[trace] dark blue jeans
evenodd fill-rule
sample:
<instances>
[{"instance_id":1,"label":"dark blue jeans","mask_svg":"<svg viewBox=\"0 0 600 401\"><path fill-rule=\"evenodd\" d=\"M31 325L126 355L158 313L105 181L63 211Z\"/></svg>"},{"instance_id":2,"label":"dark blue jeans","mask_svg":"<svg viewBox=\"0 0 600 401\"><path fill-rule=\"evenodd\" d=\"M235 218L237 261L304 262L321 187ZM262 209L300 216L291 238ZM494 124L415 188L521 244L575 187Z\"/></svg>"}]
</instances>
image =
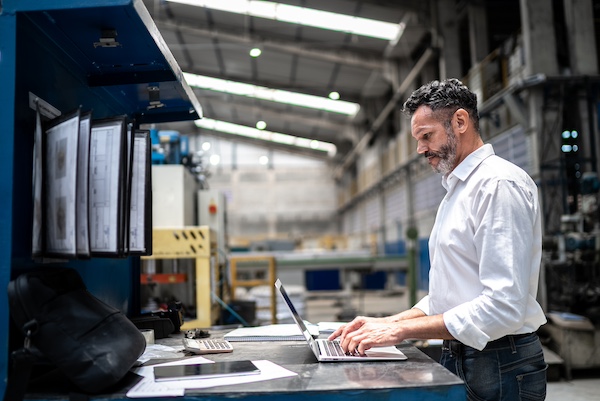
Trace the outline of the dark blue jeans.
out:
<instances>
[{"instance_id":1,"label":"dark blue jeans","mask_svg":"<svg viewBox=\"0 0 600 401\"><path fill-rule=\"evenodd\" d=\"M521 335L509 336L488 343L484 350L480 351L456 341L444 341L440 363L449 370L461 378L465 383L468 401L511 401L528 400L535 401L544 400L546 395L546 373L547 365L544 360L542 348L538 336L534 333Z\"/></svg>"}]
</instances>

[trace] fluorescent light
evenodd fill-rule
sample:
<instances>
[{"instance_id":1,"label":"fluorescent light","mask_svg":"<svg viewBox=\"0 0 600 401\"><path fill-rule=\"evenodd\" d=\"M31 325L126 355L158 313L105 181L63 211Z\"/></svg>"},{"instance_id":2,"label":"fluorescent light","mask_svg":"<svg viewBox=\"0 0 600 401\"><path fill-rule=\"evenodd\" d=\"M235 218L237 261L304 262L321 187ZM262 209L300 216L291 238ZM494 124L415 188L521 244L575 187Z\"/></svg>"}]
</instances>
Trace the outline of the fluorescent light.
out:
<instances>
[{"instance_id":1,"label":"fluorescent light","mask_svg":"<svg viewBox=\"0 0 600 401\"><path fill-rule=\"evenodd\" d=\"M308 139L281 133L264 130L260 130L255 128L207 118L194 121L194 123L199 128L252 138L283 144L327 152L330 156L334 156L337 150L336 146L331 143Z\"/></svg>"},{"instance_id":2,"label":"fluorescent light","mask_svg":"<svg viewBox=\"0 0 600 401\"><path fill-rule=\"evenodd\" d=\"M401 28L399 24L363 18L284 4L269 1L249 0L167 0L173 2L207 8L269 19L347 33L387 40L395 40L398 36Z\"/></svg>"},{"instance_id":3,"label":"fluorescent light","mask_svg":"<svg viewBox=\"0 0 600 401\"><path fill-rule=\"evenodd\" d=\"M355 103L339 100L333 100L328 98L288 91L275 89L237 82L187 73L183 73L184 77L190 86L204 89L217 91L242 96L277 102L343 114L353 117L360 109L360 105Z\"/></svg>"}]
</instances>

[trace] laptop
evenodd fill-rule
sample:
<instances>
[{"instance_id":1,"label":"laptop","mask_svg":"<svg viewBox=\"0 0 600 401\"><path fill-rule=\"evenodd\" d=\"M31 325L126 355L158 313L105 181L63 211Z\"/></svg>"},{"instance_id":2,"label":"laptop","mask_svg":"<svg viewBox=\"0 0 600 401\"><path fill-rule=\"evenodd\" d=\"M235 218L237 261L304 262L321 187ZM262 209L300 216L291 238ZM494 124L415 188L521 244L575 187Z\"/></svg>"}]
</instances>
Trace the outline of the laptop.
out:
<instances>
[{"instance_id":1,"label":"laptop","mask_svg":"<svg viewBox=\"0 0 600 401\"><path fill-rule=\"evenodd\" d=\"M378 347L374 347L365 351L365 356L344 354L338 340L331 341L324 339L314 339L308 330L304 322L291 301L280 279L276 279L275 285L284 301L290 311L295 322L303 334L310 348L319 362L354 361L358 362L369 361L393 361L406 360L407 358L404 354L394 346Z\"/></svg>"}]
</instances>

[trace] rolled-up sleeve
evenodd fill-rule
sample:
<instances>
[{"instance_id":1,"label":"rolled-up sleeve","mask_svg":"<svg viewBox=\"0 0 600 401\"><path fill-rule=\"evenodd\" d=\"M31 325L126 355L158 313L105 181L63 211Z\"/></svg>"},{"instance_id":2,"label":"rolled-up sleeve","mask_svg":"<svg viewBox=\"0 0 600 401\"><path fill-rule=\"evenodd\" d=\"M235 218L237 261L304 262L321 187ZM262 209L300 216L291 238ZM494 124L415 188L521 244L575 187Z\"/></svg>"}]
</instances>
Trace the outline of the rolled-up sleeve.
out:
<instances>
[{"instance_id":1,"label":"rolled-up sleeve","mask_svg":"<svg viewBox=\"0 0 600 401\"><path fill-rule=\"evenodd\" d=\"M413 306L413 309L418 309L422 311L427 315L429 315L429 309L430 311L429 302L429 297L428 295L424 297L418 302Z\"/></svg>"}]
</instances>

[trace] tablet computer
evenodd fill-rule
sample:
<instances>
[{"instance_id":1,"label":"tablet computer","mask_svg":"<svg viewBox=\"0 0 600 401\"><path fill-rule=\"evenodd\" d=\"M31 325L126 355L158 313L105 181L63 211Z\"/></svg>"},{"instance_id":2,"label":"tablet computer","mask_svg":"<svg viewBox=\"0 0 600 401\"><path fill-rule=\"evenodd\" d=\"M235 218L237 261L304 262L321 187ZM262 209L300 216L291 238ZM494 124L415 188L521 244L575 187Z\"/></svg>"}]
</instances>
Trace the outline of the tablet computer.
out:
<instances>
[{"instance_id":1,"label":"tablet computer","mask_svg":"<svg viewBox=\"0 0 600 401\"><path fill-rule=\"evenodd\" d=\"M224 361L212 363L194 364L181 365L159 366L154 367L154 371L155 381L184 380L234 376L254 374L259 374L260 370L249 360L238 360L236 361Z\"/></svg>"}]
</instances>

